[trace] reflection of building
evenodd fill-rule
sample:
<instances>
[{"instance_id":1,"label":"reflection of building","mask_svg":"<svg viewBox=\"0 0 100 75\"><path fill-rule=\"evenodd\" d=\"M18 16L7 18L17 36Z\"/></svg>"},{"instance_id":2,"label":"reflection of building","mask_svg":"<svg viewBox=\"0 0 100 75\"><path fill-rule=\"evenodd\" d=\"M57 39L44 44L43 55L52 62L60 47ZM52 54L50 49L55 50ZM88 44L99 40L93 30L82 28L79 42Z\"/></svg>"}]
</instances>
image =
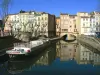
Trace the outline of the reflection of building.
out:
<instances>
[{"instance_id":1,"label":"reflection of building","mask_svg":"<svg viewBox=\"0 0 100 75\"><path fill-rule=\"evenodd\" d=\"M60 57L61 49L61 44L59 40L56 44L56 57Z\"/></svg>"},{"instance_id":2,"label":"reflection of building","mask_svg":"<svg viewBox=\"0 0 100 75\"><path fill-rule=\"evenodd\" d=\"M6 21L4 31L7 32L11 31L12 29L12 31L17 33L17 32L21 31L22 32L33 32L32 36L35 36L37 33L37 37L39 35L45 35L49 37L55 36L56 34L56 29L55 20L55 16L44 12L40 12L30 11L28 12L24 11L20 11L20 13L16 14L12 14L8 16L7 23Z\"/></svg>"},{"instance_id":3,"label":"reflection of building","mask_svg":"<svg viewBox=\"0 0 100 75\"><path fill-rule=\"evenodd\" d=\"M57 57L60 57L60 60L63 61L70 60L71 58L71 60L74 59L75 59L76 54L75 56L76 52L76 44L64 42L62 41L60 41L60 44L58 44L59 47L60 45L59 50L57 50Z\"/></svg>"},{"instance_id":4,"label":"reflection of building","mask_svg":"<svg viewBox=\"0 0 100 75\"><path fill-rule=\"evenodd\" d=\"M34 65L49 65L55 60L56 56L56 45L52 45L54 46L48 48L46 52L44 53L43 54L37 61Z\"/></svg>"},{"instance_id":5,"label":"reflection of building","mask_svg":"<svg viewBox=\"0 0 100 75\"><path fill-rule=\"evenodd\" d=\"M77 63L80 64L87 64L100 65L100 55L95 53L92 51L79 44L78 47L78 48L76 52L76 56L77 54L76 59Z\"/></svg>"}]
</instances>

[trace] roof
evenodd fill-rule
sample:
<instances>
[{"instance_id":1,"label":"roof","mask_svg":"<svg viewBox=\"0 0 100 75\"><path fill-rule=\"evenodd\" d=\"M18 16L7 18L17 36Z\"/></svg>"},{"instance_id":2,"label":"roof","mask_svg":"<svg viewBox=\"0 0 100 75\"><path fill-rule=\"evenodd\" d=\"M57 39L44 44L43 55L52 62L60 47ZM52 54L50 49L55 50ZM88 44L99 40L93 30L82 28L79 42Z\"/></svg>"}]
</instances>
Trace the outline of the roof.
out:
<instances>
[{"instance_id":1,"label":"roof","mask_svg":"<svg viewBox=\"0 0 100 75\"><path fill-rule=\"evenodd\" d=\"M21 10L19 13L11 14L8 15L15 15L21 13L29 13L34 12L38 14L38 13L41 14L48 14L50 13L43 12L31 11L25 11Z\"/></svg>"},{"instance_id":2,"label":"roof","mask_svg":"<svg viewBox=\"0 0 100 75\"><path fill-rule=\"evenodd\" d=\"M70 18L76 18L74 17L78 15L69 15Z\"/></svg>"},{"instance_id":3,"label":"roof","mask_svg":"<svg viewBox=\"0 0 100 75\"><path fill-rule=\"evenodd\" d=\"M77 12L80 13L89 13L87 12Z\"/></svg>"},{"instance_id":4,"label":"roof","mask_svg":"<svg viewBox=\"0 0 100 75\"><path fill-rule=\"evenodd\" d=\"M68 15L71 16L78 16L76 15Z\"/></svg>"},{"instance_id":5,"label":"roof","mask_svg":"<svg viewBox=\"0 0 100 75\"><path fill-rule=\"evenodd\" d=\"M60 13L60 15L68 15L68 13Z\"/></svg>"},{"instance_id":6,"label":"roof","mask_svg":"<svg viewBox=\"0 0 100 75\"><path fill-rule=\"evenodd\" d=\"M81 16L81 18L89 18L91 17L85 16Z\"/></svg>"}]
</instances>

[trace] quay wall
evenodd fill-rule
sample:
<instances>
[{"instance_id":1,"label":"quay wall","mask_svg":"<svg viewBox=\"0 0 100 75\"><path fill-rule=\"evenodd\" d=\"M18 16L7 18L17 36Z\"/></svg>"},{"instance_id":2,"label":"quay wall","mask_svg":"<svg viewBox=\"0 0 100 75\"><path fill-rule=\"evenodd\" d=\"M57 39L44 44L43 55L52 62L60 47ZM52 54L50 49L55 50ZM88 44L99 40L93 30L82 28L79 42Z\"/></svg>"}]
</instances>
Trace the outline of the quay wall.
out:
<instances>
[{"instance_id":1,"label":"quay wall","mask_svg":"<svg viewBox=\"0 0 100 75\"><path fill-rule=\"evenodd\" d=\"M19 42L21 40L16 39L12 36L7 36L3 37L0 37L0 50L10 47L12 47L14 42Z\"/></svg>"},{"instance_id":2,"label":"quay wall","mask_svg":"<svg viewBox=\"0 0 100 75\"><path fill-rule=\"evenodd\" d=\"M78 35L77 40L83 44L95 49L95 50L100 51L100 43L96 38L89 36L79 36Z\"/></svg>"}]
</instances>

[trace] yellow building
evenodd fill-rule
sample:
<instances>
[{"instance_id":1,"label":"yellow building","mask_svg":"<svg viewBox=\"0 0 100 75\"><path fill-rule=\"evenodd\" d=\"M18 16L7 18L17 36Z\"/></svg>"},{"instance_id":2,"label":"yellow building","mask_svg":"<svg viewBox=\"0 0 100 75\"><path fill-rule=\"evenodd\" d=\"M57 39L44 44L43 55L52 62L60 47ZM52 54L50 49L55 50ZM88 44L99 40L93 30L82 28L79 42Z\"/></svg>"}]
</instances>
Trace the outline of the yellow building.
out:
<instances>
[{"instance_id":1,"label":"yellow building","mask_svg":"<svg viewBox=\"0 0 100 75\"><path fill-rule=\"evenodd\" d=\"M60 36L61 30L60 21L60 17L56 17L56 36Z\"/></svg>"},{"instance_id":2,"label":"yellow building","mask_svg":"<svg viewBox=\"0 0 100 75\"><path fill-rule=\"evenodd\" d=\"M43 12L29 11L28 12L20 10L22 11L18 12L20 13L14 14L9 15L9 16L5 24L5 28L4 29L5 31L9 31L10 32L11 31L15 34L13 35L17 35L17 33L21 32L25 32L32 33L32 37L37 37L41 35L44 35L48 37L55 37L56 35L56 26L55 15L51 15L51 14Z\"/></svg>"}]
</instances>

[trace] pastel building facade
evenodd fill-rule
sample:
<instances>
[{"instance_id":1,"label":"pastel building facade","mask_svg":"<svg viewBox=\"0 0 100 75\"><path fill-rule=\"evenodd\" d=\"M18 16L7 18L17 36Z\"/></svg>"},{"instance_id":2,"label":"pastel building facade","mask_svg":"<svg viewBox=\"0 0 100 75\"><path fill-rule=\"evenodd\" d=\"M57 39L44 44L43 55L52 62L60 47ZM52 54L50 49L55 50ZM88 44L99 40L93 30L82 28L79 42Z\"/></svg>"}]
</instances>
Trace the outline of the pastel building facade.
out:
<instances>
[{"instance_id":1,"label":"pastel building facade","mask_svg":"<svg viewBox=\"0 0 100 75\"><path fill-rule=\"evenodd\" d=\"M94 11L93 13L92 11L92 15L94 15L95 19L95 26L96 24L95 28L95 32L97 37L100 37L100 12L98 12Z\"/></svg>"},{"instance_id":2,"label":"pastel building facade","mask_svg":"<svg viewBox=\"0 0 100 75\"><path fill-rule=\"evenodd\" d=\"M71 34L72 35L78 34L78 29L76 28L78 28L76 23L77 17L76 15L70 15L66 13L61 13L60 15L60 19L61 31L61 35L59 36L62 36L67 35L69 40L71 38Z\"/></svg>"},{"instance_id":3,"label":"pastel building facade","mask_svg":"<svg viewBox=\"0 0 100 75\"><path fill-rule=\"evenodd\" d=\"M56 17L56 36L60 36L61 32L61 28L60 21L60 17Z\"/></svg>"},{"instance_id":4,"label":"pastel building facade","mask_svg":"<svg viewBox=\"0 0 100 75\"><path fill-rule=\"evenodd\" d=\"M6 21L4 30L5 32L8 31L10 32L11 31L15 34L19 32L27 32L32 33L33 38L34 36L45 35L48 37L52 37L56 35L56 28L55 23L56 25L55 20L55 15L53 15L43 12L28 11L30 12L22 11L20 11L20 13L14 14L9 15L7 22Z\"/></svg>"}]
</instances>

